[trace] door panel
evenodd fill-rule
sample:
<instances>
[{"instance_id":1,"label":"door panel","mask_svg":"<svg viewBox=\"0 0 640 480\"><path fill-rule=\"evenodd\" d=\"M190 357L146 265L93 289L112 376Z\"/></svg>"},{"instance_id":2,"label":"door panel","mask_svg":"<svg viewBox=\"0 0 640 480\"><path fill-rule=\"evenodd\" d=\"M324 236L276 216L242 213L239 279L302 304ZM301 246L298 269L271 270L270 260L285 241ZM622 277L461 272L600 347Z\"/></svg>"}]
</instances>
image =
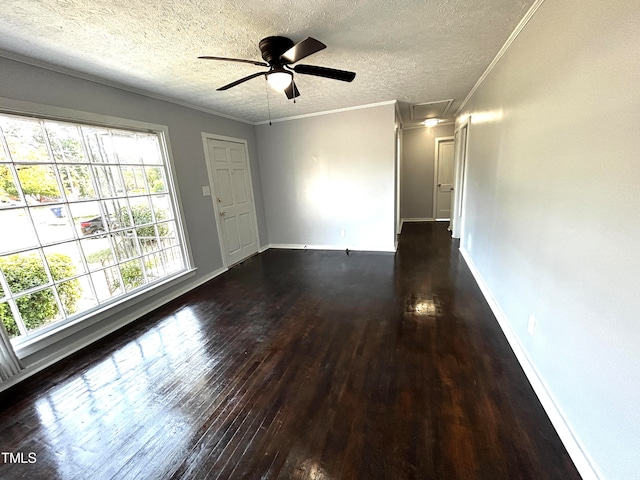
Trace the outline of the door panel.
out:
<instances>
[{"instance_id":1,"label":"door panel","mask_svg":"<svg viewBox=\"0 0 640 480\"><path fill-rule=\"evenodd\" d=\"M437 164L436 187L436 206L435 219L450 219L452 206L452 194L454 179L454 144L453 139L437 140L437 145L436 160Z\"/></svg>"},{"instance_id":2,"label":"door panel","mask_svg":"<svg viewBox=\"0 0 640 480\"><path fill-rule=\"evenodd\" d=\"M243 157L244 157L243 153L236 149L234 149L230 151L231 157L231 162L235 164L242 164L243 162Z\"/></svg>"},{"instance_id":3,"label":"door panel","mask_svg":"<svg viewBox=\"0 0 640 480\"><path fill-rule=\"evenodd\" d=\"M232 206L234 204L232 184L232 181L230 177L230 171L222 169L216 169L216 184L215 189L217 198L221 199L220 204L221 206L228 207Z\"/></svg>"},{"instance_id":4,"label":"door panel","mask_svg":"<svg viewBox=\"0 0 640 480\"><path fill-rule=\"evenodd\" d=\"M244 170L234 169L233 172L233 189L235 196L236 203L241 204L245 204L249 202L249 196L247 188L248 187L246 178Z\"/></svg>"},{"instance_id":5,"label":"door panel","mask_svg":"<svg viewBox=\"0 0 640 480\"><path fill-rule=\"evenodd\" d=\"M236 216L231 218L225 218L223 223L226 233L227 247L229 254L233 254L239 251L241 247L239 234L238 227L238 222Z\"/></svg>"},{"instance_id":6,"label":"door panel","mask_svg":"<svg viewBox=\"0 0 640 480\"><path fill-rule=\"evenodd\" d=\"M246 148L244 144L207 138L206 142L208 154L207 158L214 194L214 204L219 220L217 224L221 231L220 235L223 242L222 249L228 266L235 264L258 251L258 243L255 219L255 207L253 202L251 182L246 154Z\"/></svg>"},{"instance_id":7,"label":"door panel","mask_svg":"<svg viewBox=\"0 0 640 480\"><path fill-rule=\"evenodd\" d=\"M239 235L243 248L251 245L253 241L252 234L251 220L251 216L247 213L239 216Z\"/></svg>"}]
</instances>

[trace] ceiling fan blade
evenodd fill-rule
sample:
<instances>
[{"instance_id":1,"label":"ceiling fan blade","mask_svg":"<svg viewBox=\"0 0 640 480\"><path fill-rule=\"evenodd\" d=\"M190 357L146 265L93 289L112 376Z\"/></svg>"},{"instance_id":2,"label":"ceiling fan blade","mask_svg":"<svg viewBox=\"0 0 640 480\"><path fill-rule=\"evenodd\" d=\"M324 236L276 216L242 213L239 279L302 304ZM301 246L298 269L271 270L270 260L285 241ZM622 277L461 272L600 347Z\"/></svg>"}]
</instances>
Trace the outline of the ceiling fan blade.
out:
<instances>
[{"instance_id":1,"label":"ceiling fan blade","mask_svg":"<svg viewBox=\"0 0 640 480\"><path fill-rule=\"evenodd\" d=\"M326 45L319 41L311 37L309 37L295 45L282 54L279 58L288 64L294 63L300 60L325 48L326 48Z\"/></svg>"},{"instance_id":2,"label":"ceiling fan blade","mask_svg":"<svg viewBox=\"0 0 640 480\"><path fill-rule=\"evenodd\" d=\"M265 72L259 72L242 78L224 86L217 89L217 91L221 91L229 89L247 81L262 75L265 75Z\"/></svg>"},{"instance_id":3,"label":"ceiling fan blade","mask_svg":"<svg viewBox=\"0 0 640 480\"><path fill-rule=\"evenodd\" d=\"M267 63L258 61L241 59L223 57L209 56L199 56L198 59L216 60L227 61L235 62L246 63L258 66L265 66L265 67L269 66Z\"/></svg>"},{"instance_id":4,"label":"ceiling fan blade","mask_svg":"<svg viewBox=\"0 0 640 480\"><path fill-rule=\"evenodd\" d=\"M355 77L357 73L353 72L335 69L310 65L302 65L294 66L293 70L297 73L318 76L342 81L351 82Z\"/></svg>"},{"instance_id":5,"label":"ceiling fan blade","mask_svg":"<svg viewBox=\"0 0 640 480\"><path fill-rule=\"evenodd\" d=\"M300 96L300 93L296 86L294 81L292 81L290 85L286 87L284 91L288 99L290 100Z\"/></svg>"}]
</instances>

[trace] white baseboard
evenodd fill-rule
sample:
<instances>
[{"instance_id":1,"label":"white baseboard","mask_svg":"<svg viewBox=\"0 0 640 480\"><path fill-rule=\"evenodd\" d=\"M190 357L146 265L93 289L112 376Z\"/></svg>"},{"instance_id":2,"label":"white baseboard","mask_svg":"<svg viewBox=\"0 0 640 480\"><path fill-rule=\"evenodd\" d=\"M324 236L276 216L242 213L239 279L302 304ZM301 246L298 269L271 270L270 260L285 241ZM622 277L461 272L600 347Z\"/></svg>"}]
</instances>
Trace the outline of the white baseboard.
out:
<instances>
[{"instance_id":1,"label":"white baseboard","mask_svg":"<svg viewBox=\"0 0 640 480\"><path fill-rule=\"evenodd\" d=\"M417 217L415 218L402 218L401 220L401 224L408 222L430 222L435 221L435 218L431 217Z\"/></svg>"},{"instance_id":2,"label":"white baseboard","mask_svg":"<svg viewBox=\"0 0 640 480\"><path fill-rule=\"evenodd\" d=\"M555 402L552 395L536 369L512 328L507 318L470 256L466 249L460 246L460 252L468 266L482 293L490 307L509 344L543 407L577 469L584 480L597 480L601 478L597 472L589 456L583 448Z\"/></svg>"},{"instance_id":3,"label":"white baseboard","mask_svg":"<svg viewBox=\"0 0 640 480\"><path fill-rule=\"evenodd\" d=\"M320 250L343 251L347 249L350 251L373 252L388 252L393 253L397 250L392 246L387 248L378 246L373 246L369 247L365 246L358 246L356 247L348 245L341 246L335 245L315 245L293 244L269 244L268 248L279 249L314 250Z\"/></svg>"},{"instance_id":4,"label":"white baseboard","mask_svg":"<svg viewBox=\"0 0 640 480\"><path fill-rule=\"evenodd\" d=\"M0 384L0 392L47 368L57 362L121 328L180 296L201 285L227 271L227 268L220 268L192 284L184 285L165 296L161 296L153 302L140 302L137 307L126 315L117 318L112 321L102 323L106 325L89 336L80 338L66 346L63 351L58 351L30 365L18 374L5 381Z\"/></svg>"}]
</instances>

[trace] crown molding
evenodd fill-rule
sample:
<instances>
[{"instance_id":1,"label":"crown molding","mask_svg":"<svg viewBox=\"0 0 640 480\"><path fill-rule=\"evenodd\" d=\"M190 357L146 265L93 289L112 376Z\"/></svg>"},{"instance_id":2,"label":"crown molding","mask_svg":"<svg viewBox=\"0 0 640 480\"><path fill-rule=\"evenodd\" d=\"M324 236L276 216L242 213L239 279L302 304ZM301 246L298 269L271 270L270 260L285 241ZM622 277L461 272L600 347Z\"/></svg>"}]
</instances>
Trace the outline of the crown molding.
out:
<instances>
[{"instance_id":1,"label":"crown molding","mask_svg":"<svg viewBox=\"0 0 640 480\"><path fill-rule=\"evenodd\" d=\"M109 80L93 75L66 68L3 50L0 50L0 57L15 61L36 67L77 78L110 87L177 105L231 120L251 125L254 123L244 119L219 112L170 97L158 94L117 82Z\"/></svg>"},{"instance_id":2,"label":"crown molding","mask_svg":"<svg viewBox=\"0 0 640 480\"><path fill-rule=\"evenodd\" d=\"M300 115L269 120L262 121L253 123L253 125L263 125L272 123L281 122L300 119L331 114L357 110L370 108L374 108L380 106L388 105L397 104L397 100L392 100L388 101L343 108L331 110Z\"/></svg>"},{"instance_id":3,"label":"crown molding","mask_svg":"<svg viewBox=\"0 0 640 480\"><path fill-rule=\"evenodd\" d=\"M521 32L531 19L545 0L536 0L516 27L492 61L465 98L455 112L454 117L458 116L476 91L491 72Z\"/></svg>"}]
</instances>

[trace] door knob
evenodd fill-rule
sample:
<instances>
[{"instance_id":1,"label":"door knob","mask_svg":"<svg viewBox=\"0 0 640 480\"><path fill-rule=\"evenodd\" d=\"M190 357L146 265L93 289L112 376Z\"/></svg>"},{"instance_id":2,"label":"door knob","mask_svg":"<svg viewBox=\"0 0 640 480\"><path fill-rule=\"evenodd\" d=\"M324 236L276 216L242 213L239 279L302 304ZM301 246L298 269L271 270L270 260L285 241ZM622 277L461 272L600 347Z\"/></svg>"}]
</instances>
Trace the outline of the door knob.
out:
<instances>
[{"instance_id":1,"label":"door knob","mask_svg":"<svg viewBox=\"0 0 640 480\"><path fill-rule=\"evenodd\" d=\"M225 216L226 214L226 212L222 211L221 213L220 211L220 216Z\"/></svg>"}]
</instances>

